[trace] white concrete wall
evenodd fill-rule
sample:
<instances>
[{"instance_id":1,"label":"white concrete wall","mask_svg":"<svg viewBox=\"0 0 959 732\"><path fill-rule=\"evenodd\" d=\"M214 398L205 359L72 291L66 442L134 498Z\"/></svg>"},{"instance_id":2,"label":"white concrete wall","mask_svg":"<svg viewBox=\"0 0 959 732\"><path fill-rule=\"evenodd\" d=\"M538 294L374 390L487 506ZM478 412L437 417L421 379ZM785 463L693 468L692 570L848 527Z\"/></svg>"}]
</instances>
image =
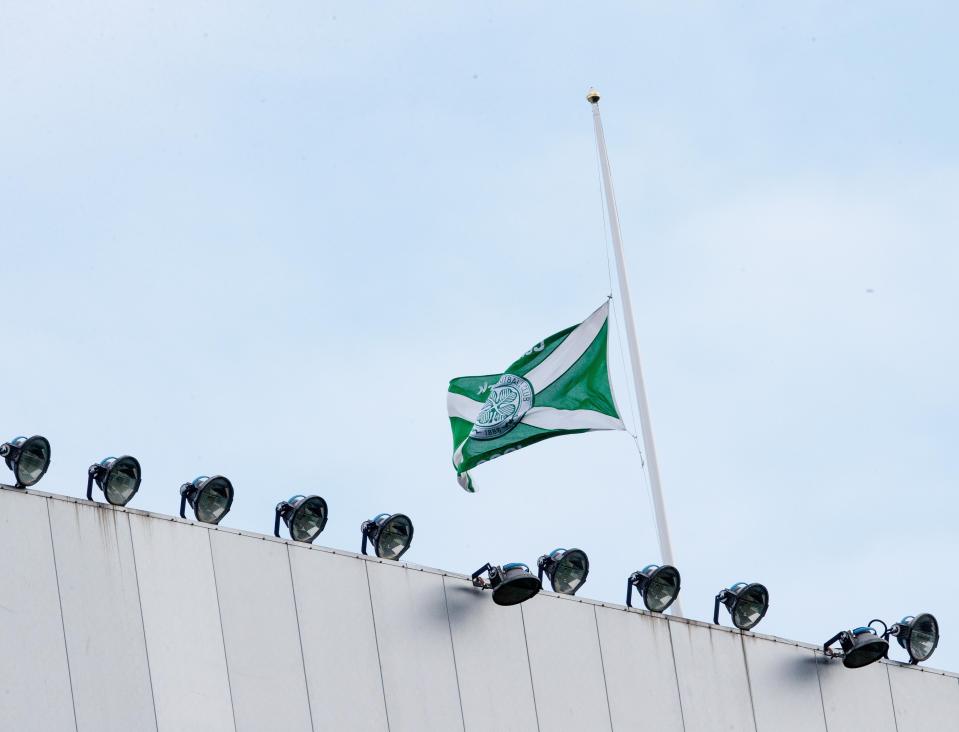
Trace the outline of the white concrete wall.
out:
<instances>
[{"instance_id":1,"label":"white concrete wall","mask_svg":"<svg viewBox=\"0 0 959 732\"><path fill-rule=\"evenodd\" d=\"M249 732L343 730L417 732L538 730L545 732L614 730L800 732L928 732L959 729L959 680L955 675L889 662L851 671L807 645L545 592L517 608L498 608L461 575L282 541L268 537L69 498L3 488L0 492L0 731Z\"/></svg>"}]
</instances>

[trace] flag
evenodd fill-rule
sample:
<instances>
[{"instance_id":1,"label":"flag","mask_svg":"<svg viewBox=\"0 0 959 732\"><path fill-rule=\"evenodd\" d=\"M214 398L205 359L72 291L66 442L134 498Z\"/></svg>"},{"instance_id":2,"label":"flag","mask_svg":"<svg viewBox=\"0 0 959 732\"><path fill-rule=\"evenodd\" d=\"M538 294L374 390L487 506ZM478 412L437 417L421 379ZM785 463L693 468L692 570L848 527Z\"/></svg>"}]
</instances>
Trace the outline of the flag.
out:
<instances>
[{"instance_id":1,"label":"flag","mask_svg":"<svg viewBox=\"0 0 959 732\"><path fill-rule=\"evenodd\" d=\"M475 490L469 471L480 464L548 438L596 430L625 430L616 407L608 372L607 355L609 300L581 323L554 334L536 344L500 374L454 378L449 384L447 403L454 444L453 462L459 484L470 493Z\"/></svg>"}]
</instances>

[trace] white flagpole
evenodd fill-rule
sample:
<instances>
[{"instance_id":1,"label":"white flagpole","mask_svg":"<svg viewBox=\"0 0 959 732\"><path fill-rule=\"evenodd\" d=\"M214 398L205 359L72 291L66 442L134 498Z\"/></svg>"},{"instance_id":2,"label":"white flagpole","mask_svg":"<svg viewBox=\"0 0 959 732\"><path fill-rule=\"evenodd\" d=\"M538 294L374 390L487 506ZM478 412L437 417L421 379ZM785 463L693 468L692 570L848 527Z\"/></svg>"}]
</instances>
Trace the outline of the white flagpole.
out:
<instances>
[{"instance_id":1,"label":"white flagpole","mask_svg":"<svg viewBox=\"0 0 959 732\"><path fill-rule=\"evenodd\" d=\"M596 139L598 147L614 252L625 327L640 421L640 426L654 507L660 548L663 563L675 566L673 557L662 492L658 464L651 426L639 352L621 237L619 217L612 184L610 169L598 103L601 95L592 87L587 93L587 100L591 104ZM673 614L682 615L680 601L678 597L672 605Z\"/></svg>"}]
</instances>

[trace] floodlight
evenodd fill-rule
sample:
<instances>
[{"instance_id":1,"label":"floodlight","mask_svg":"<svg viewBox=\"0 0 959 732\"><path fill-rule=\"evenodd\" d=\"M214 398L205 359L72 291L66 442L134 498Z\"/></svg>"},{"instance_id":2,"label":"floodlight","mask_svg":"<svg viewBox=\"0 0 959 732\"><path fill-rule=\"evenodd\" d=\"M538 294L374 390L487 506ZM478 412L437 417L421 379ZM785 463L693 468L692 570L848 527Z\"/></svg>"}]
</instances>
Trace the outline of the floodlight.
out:
<instances>
[{"instance_id":1,"label":"floodlight","mask_svg":"<svg viewBox=\"0 0 959 732\"><path fill-rule=\"evenodd\" d=\"M521 563L511 563L500 566L495 566L488 563L472 574L473 585L482 589L491 588L494 603L505 606L521 603L535 596L542 588L541 582L530 571L528 565ZM488 581L481 578L482 573L488 573Z\"/></svg>"},{"instance_id":2,"label":"floodlight","mask_svg":"<svg viewBox=\"0 0 959 732\"><path fill-rule=\"evenodd\" d=\"M223 476L200 476L190 483L183 484L180 489L181 496L180 511L180 517L185 519L185 507L188 502L194 512L197 521L217 525L231 508L234 496L234 490L231 482Z\"/></svg>"},{"instance_id":3,"label":"floodlight","mask_svg":"<svg viewBox=\"0 0 959 732\"><path fill-rule=\"evenodd\" d=\"M117 506L124 506L132 499L139 489L141 481L141 468L137 459L131 456L122 456L118 458L109 457L89 467L86 498L92 501L92 488L95 480L109 504Z\"/></svg>"},{"instance_id":4,"label":"floodlight","mask_svg":"<svg viewBox=\"0 0 959 732\"><path fill-rule=\"evenodd\" d=\"M51 456L50 442L43 436L36 435L31 437L18 436L0 446L0 457L5 458L7 467L13 471L15 480L15 487L24 488L36 484L43 476L49 467Z\"/></svg>"},{"instance_id":5,"label":"floodlight","mask_svg":"<svg viewBox=\"0 0 959 732\"><path fill-rule=\"evenodd\" d=\"M585 582L589 572L589 561L585 552L579 549L568 549L558 548L547 554L538 558L538 578L541 583L544 572L549 579L554 592L563 594L574 595Z\"/></svg>"},{"instance_id":6,"label":"floodlight","mask_svg":"<svg viewBox=\"0 0 959 732\"><path fill-rule=\"evenodd\" d=\"M911 664L917 664L926 660L934 653L940 638L938 622L933 615L925 613L918 616L907 616L897 623L893 624L884 635L885 640L890 636L895 636L900 646L908 652Z\"/></svg>"},{"instance_id":7,"label":"floodlight","mask_svg":"<svg viewBox=\"0 0 959 732\"><path fill-rule=\"evenodd\" d=\"M677 598L680 591L681 581L680 574L676 568L668 565L648 565L641 570L635 572L627 579L627 596L626 603L628 607L632 607L631 600L633 587L639 591L647 611L663 613Z\"/></svg>"},{"instance_id":8,"label":"floodlight","mask_svg":"<svg viewBox=\"0 0 959 732\"><path fill-rule=\"evenodd\" d=\"M724 604L730 613L733 624L740 630L749 630L759 623L765 615L769 606L769 596L768 591L764 585L757 583L747 583L741 582L719 592L715 599L713 623L719 625L719 607L720 603Z\"/></svg>"},{"instance_id":9,"label":"floodlight","mask_svg":"<svg viewBox=\"0 0 959 732\"><path fill-rule=\"evenodd\" d=\"M314 495L307 496L295 495L287 501L282 501L276 505L274 536L280 537L279 531L280 519L282 518L288 529L292 539L299 542L312 543L323 530L328 520L328 507L326 502L322 497Z\"/></svg>"},{"instance_id":10,"label":"floodlight","mask_svg":"<svg viewBox=\"0 0 959 732\"><path fill-rule=\"evenodd\" d=\"M362 538L361 553L367 555L367 541L372 542L376 556L386 559L397 560L410 548L413 535L413 525L409 517L403 514L391 514L382 513L367 521L361 525Z\"/></svg>"},{"instance_id":11,"label":"floodlight","mask_svg":"<svg viewBox=\"0 0 959 732\"><path fill-rule=\"evenodd\" d=\"M842 658L843 665L848 668L859 668L870 664L886 656L888 649L888 641L879 635L872 627L865 626L849 630L841 631L824 643L823 651L826 656ZM841 652L836 652L831 647L836 641L840 642ZM869 625L873 623L882 621L872 620Z\"/></svg>"}]
</instances>

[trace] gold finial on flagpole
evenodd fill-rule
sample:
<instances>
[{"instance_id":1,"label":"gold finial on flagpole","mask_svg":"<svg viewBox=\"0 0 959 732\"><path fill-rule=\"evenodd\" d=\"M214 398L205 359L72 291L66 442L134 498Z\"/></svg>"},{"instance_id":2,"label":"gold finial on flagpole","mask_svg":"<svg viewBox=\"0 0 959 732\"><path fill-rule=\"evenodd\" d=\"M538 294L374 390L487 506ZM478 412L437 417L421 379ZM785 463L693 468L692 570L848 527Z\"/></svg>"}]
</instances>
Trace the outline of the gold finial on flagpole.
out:
<instances>
[{"instance_id":1,"label":"gold finial on flagpole","mask_svg":"<svg viewBox=\"0 0 959 732\"><path fill-rule=\"evenodd\" d=\"M599 101L600 97L599 91L592 87L591 86L587 92L586 97L587 101L591 104L595 104Z\"/></svg>"}]
</instances>

